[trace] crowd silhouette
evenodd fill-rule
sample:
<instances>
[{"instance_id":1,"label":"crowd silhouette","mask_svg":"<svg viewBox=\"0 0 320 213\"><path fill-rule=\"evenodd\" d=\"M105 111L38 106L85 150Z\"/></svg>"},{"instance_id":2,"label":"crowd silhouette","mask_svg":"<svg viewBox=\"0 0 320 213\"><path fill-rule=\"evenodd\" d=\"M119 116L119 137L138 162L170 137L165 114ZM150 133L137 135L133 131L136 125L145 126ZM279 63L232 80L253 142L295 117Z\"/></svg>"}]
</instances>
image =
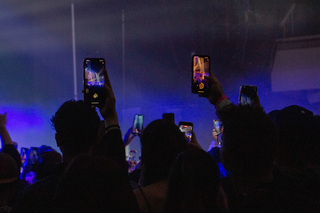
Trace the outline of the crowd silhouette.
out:
<instances>
[{"instance_id":1,"label":"crowd silhouette","mask_svg":"<svg viewBox=\"0 0 320 213\"><path fill-rule=\"evenodd\" d=\"M36 160L29 155L22 166L21 157L6 127L7 113L0 114L0 132L2 147L0 154L0 213L49 212L201 212L320 212L320 121L319 116L300 106L295 105L275 110L267 114L260 104L258 96L254 106L233 104L224 92L222 85L214 75L205 78L209 85L208 93L202 95L215 107L216 113L223 126L221 141L221 147L215 147L209 152L203 150L193 132L190 142L174 123L161 119L153 121L144 128L140 137L141 145L141 161L132 169L125 156L125 148L135 135L131 136L132 129L129 129L123 140L115 105L116 101L106 69L104 71L105 82L104 87L105 100L98 108L103 118L102 122L94 107L82 101L69 100L62 104L51 120L56 133L55 138L61 153L45 145L37 149Z\"/></svg>"}]
</instances>

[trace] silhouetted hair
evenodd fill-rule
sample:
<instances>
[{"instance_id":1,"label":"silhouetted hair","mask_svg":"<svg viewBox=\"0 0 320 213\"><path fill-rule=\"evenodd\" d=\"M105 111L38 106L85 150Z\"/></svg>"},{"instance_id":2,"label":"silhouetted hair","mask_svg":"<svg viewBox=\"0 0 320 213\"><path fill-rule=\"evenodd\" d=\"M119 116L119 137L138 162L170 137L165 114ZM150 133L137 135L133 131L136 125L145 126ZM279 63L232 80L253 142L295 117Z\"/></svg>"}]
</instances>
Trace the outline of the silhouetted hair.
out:
<instances>
[{"instance_id":1,"label":"silhouetted hair","mask_svg":"<svg viewBox=\"0 0 320 213\"><path fill-rule=\"evenodd\" d=\"M39 157L34 170L36 177L37 181L54 173L55 170L58 164L59 165L62 161L62 155L55 150L49 146L44 145L39 148Z\"/></svg>"},{"instance_id":2,"label":"silhouetted hair","mask_svg":"<svg viewBox=\"0 0 320 213\"><path fill-rule=\"evenodd\" d=\"M182 152L186 149L187 143L183 134L176 125L161 119L152 122L145 128L141 136L141 143L142 147L141 156L142 165L144 169L143 177L143 185L148 185L161 180L166 180L168 176L171 166L178 153Z\"/></svg>"},{"instance_id":3,"label":"silhouetted hair","mask_svg":"<svg viewBox=\"0 0 320 213\"><path fill-rule=\"evenodd\" d=\"M91 105L87 104L82 101L69 100L62 105L55 114L52 118L51 121L57 133L62 136L64 140L63 143L66 152L71 153L84 153L88 151L92 145L96 142L98 135L98 130L100 119L95 109Z\"/></svg>"},{"instance_id":4,"label":"silhouetted hair","mask_svg":"<svg viewBox=\"0 0 320 213\"><path fill-rule=\"evenodd\" d=\"M226 205L220 197L220 174L218 165L208 153L203 150L196 149L182 152L176 159L172 167L168 180L168 190L166 204L166 212L219 212L226 212Z\"/></svg>"},{"instance_id":5,"label":"silhouetted hair","mask_svg":"<svg viewBox=\"0 0 320 213\"><path fill-rule=\"evenodd\" d=\"M222 154L222 158L224 158L224 152L226 152L229 159L232 159L233 163L239 168L241 167L248 175L260 175L272 167L276 149L276 146L278 142L278 135L273 122L261 108L256 108L246 105L240 105L234 107L232 115L222 121L224 125L224 131L222 137L222 146L223 150Z\"/></svg>"},{"instance_id":6,"label":"silhouetted hair","mask_svg":"<svg viewBox=\"0 0 320 213\"><path fill-rule=\"evenodd\" d=\"M316 161L316 157L319 153L315 152L317 145L316 145L319 140L319 130L317 122L317 118L314 116L312 112L300 106L292 105L277 111L273 116L275 124L279 132L279 151L278 158L281 163L286 166L291 167L293 166L303 168L305 164Z\"/></svg>"}]
</instances>

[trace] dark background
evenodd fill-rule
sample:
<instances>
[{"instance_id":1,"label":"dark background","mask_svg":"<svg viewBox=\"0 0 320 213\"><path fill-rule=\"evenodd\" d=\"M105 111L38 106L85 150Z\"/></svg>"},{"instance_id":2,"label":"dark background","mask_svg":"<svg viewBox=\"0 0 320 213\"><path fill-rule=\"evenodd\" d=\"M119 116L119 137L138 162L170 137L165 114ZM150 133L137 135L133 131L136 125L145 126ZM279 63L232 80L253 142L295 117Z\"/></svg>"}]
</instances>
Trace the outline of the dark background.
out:
<instances>
[{"instance_id":1,"label":"dark background","mask_svg":"<svg viewBox=\"0 0 320 213\"><path fill-rule=\"evenodd\" d=\"M233 103L237 102L239 87L244 84L257 85L260 98L266 112L294 104L300 105L312 111L316 114L320 114L320 100L311 102L307 99L309 93L319 92L319 89L293 91L273 92L271 86L271 74L277 39L316 35L320 34L320 3L316 0L297 1L291 0L204 0L200 1L190 0L143 0L131 1L119 0L113 1L91 0L64 1L38 0L2 0L0 4L0 61L1 73L0 96L0 113L8 112L8 128L14 141L18 142L20 147L39 146L45 144L55 147L54 132L51 127L50 118L62 103L74 97L71 10L71 4L74 2L77 81L77 99L82 99L82 62L85 57L102 57L106 59L106 64L117 100L117 108L123 135L132 124L134 113L145 114L145 126L153 120L161 118L163 113L171 112L175 114L175 121L189 121L194 123L194 130L200 143L205 150L209 148L212 138L213 121L216 117L214 107L205 99L191 93L191 57L193 53L211 55L211 70L223 84L225 92ZM295 8L283 26L279 25L293 4ZM130 148L139 150L139 139L134 139Z\"/></svg>"}]
</instances>

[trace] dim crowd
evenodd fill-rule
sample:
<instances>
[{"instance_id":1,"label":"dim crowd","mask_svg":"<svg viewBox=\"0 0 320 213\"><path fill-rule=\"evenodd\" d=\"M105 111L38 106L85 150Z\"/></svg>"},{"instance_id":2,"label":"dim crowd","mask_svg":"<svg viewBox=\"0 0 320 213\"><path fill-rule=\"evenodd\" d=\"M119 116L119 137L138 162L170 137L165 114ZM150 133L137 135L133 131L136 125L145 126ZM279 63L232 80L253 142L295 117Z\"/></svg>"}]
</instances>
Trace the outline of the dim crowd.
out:
<instances>
[{"instance_id":1,"label":"dim crowd","mask_svg":"<svg viewBox=\"0 0 320 213\"><path fill-rule=\"evenodd\" d=\"M0 153L0 213L49 212L151 212L199 212L320 212L320 121L319 116L302 107L295 105L276 110L266 114L258 100L255 106L232 104L224 92L221 84L213 74L207 78L210 88L206 97L211 104L223 126L221 141L221 147L215 147L208 153L201 148L193 132L191 141L186 140L185 136L176 125L161 119L153 121L145 127L140 137L141 147L141 160L134 170L128 170L128 164L125 154L125 147L132 138L129 131L123 141L116 109L116 100L106 71L104 71L106 82L104 86L106 100L98 108L104 120L100 120L95 108L81 101L70 100L61 105L51 120L56 132L55 140L62 154L47 146L40 146L38 159L30 158L22 159L14 144L6 127L7 117L5 113L0 115L0 134L2 141L2 149ZM228 173L221 173L220 163Z\"/></svg>"}]
</instances>

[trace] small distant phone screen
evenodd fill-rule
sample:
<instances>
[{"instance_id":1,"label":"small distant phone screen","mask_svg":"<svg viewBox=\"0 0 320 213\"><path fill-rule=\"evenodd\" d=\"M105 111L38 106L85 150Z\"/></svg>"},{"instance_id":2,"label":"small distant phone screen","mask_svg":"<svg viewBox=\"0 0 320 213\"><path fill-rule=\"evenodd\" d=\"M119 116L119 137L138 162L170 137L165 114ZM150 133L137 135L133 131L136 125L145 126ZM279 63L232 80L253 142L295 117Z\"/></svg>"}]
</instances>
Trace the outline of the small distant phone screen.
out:
<instances>
[{"instance_id":1,"label":"small distant phone screen","mask_svg":"<svg viewBox=\"0 0 320 213\"><path fill-rule=\"evenodd\" d=\"M210 74L210 60L209 56L205 56L195 55L192 58L192 92L197 94L201 93L205 93L208 91L209 87L207 80L205 80L204 76L209 76Z\"/></svg>"},{"instance_id":2,"label":"small distant phone screen","mask_svg":"<svg viewBox=\"0 0 320 213\"><path fill-rule=\"evenodd\" d=\"M132 131L134 135L138 135L141 134L143 126L144 116L140 114L136 114L134 118L133 126Z\"/></svg>"},{"instance_id":3,"label":"small distant phone screen","mask_svg":"<svg viewBox=\"0 0 320 213\"><path fill-rule=\"evenodd\" d=\"M221 133L221 125L219 120L213 120L214 124L214 128L216 132L217 135Z\"/></svg>"},{"instance_id":4,"label":"small distant phone screen","mask_svg":"<svg viewBox=\"0 0 320 213\"><path fill-rule=\"evenodd\" d=\"M192 137L193 125L191 122L179 122L179 128L181 132L185 133L185 134L190 141Z\"/></svg>"},{"instance_id":5,"label":"small distant phone screen","mask_svg":"<svg viewBox=\"0 0 320 213\"><path fill-rule=\"evenodd\" d=\"M240 87L239 102L240 105L249 105L254 106L256 102L257 92L257 87L255 86L248 85L244 85Z\"/></svg>"},{"instance_id":6,"label":"small distant phone screen","mask_svg":"<svg viewBox=\"0 0 320 213\"><path fill-rule=\"evenodd\" d=\"M86 58L83 63L84 63L84 101L89 103L93 105L99 105L103 98L103 86L105 82L104 76L105 64L105 60L102 58Z\"/></svg>"},{"instance_id":7,"label":"small distant phone screen","mask_svg":"<svg viewBox=\"0 0 320 213\"><path fill-rule=\"evenodd\" d=\"M29 162L29 163L34 164L37 162L39 153L39 148L37 147L31 147L28 152L27 157L27 158Z\"/></svg>"},{"instance_id":8,"label":"small distant phone screen","mask_svg":"<svg viewBox=\"0 0 320 213\"><path fill-rule=\"evenodd\" d=\"M24 147L23 146L20 150L21 161L22 165L24 164L27 158L27 156L29 149Z\"/></svg>"}]
</instances>

